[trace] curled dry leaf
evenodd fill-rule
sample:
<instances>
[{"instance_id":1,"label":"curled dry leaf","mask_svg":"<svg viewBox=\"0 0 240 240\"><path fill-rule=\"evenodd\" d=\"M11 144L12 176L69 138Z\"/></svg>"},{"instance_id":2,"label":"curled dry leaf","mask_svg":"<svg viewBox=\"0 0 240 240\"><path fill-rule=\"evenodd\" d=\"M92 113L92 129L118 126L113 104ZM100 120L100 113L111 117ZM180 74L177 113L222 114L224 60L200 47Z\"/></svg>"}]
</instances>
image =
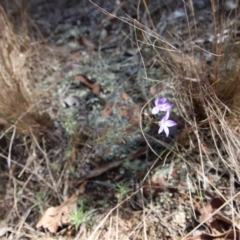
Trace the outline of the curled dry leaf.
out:
<instances>
[{"instance_id":1,"label":"curled dry leaf","mask_svg":"<svg viewBox=\"0 0 240 240\"><path fill-rule=\"evenodd\" d=\"M211 202L206 203L204 207L201 209L199 209L200 214L199 219L200 223L205 222L208 224L210 224L215 218L212 214L215 210L221 207L223 203L222 199L218 198L215 198L210 201Z\"/></svg>"},{"instance_id":2,"label":"curled dry leaf","mask_svg":"<svg viewBox=\"0 0 240 240\"><path fill-rule=\"evenodd\" d=\"M221 214L218 210L224 203L224 201L220 198L213 198L212 200L208 202L200 209L198 209L199 213L200 213L199 220L200 223L205 223L208 227L211 233L204 233L204 232L193 237L186 238L183 240L191 240L212 239L239 239L240 236L239 225L237 222L230 219ZM234 228L235 230L232 229Z\"/></svg>"},{"instance_id":3,"label":"curled dry leaf","mask_svg":"<svg viewBox=\"0 0 240 240\"><path fill-rule=\"evenodd\" d=\"M104 109L103 109L101 113L102 113L102 117L108 117L111 113L113 108L113 104L111 103L110 103L106 105Z\"/></svg>"},{"instance_id":4,"label":"curled dry leaf","mask_svg":"<svg viewBox=\"0 0 240 240\"><path fill-rule=\"evenodd\" d=\"M138 106L135 105L135 106L124 109L120 112L120 116L127 119L129 122L129 123L133 124L135 123L139 123L140 119L140 111L138 107Z\"/></svg>"},{"instance_id":5,"label":"curled dry leaf","mask_svg":"<svg viewBox=\"0 0 240 240\"><path fill-rule=\"evenodd\" d=\"M155 86L153 86L149 89L151 90L149 91L151 95L155 95L157 92L157 90Z\"/></svg>"},{"instance_id":6,"label":"curled dry leaf","mask_svg":"<svg viewBox=\"0 0 240 240\"><path fill-rule=\"evenodd\" d=\"M120 116L127 119L128 120L130 124L139 123L140 119L140 110L138 106L136 105L131 106L127 107L126 107L122 104L117 103L117 104L108 103L102 111L102 117L107 117L111 115L112 113L112 111L115 107L115 109L122 108L122 109L120 112Z\"/></svg>"},{"instance_id":7,"label":"curled dry leaf","mask_svg":"<svg viewBox=\"0 0 240 240\"><path fill-rule=\"evenodd\" d=\"M128 94L124 92L121 93L121 98L125 101L127 101L129 98Z\"/></svg>"},{"instance_id":8,"label":"curled dry leaf","mask_svg":"<svg viewBox=\"0 0 240 240\"><path fill-rule=\"evenodd\" d=\"M100 85L88 79L86 76L82 75L76 75L75 78L75 80L78 80L84 84L91 89L92 93L96 95L98 95L100 92Z\"/></svg>"},{"instance_id":9,"label":"curled dry leaf","mask_svg":"<svg viewBox=\"0 0 240 240\"><path fill-rule=\"evenodd\" d=\"M67 200L64 203L59 206L55 207L51 207L47 209L41 218L38 222L36 226L38 228L42 227L52 233L56 233L58 229L58 227L61 227L70 223L70 221L69 214L73 211L77 209L77 201L78 195L74 194Z\"/></svg>"},{"instance_id":10,"label":"curled dry leaf","mask_svg":"<svg viewBox=\"0 0 240 240\"><path fill-rule=\"evenodd\" d=\"M83 36L79 36L79 41L87 47L87 49L93 51L96 47L95 46L90 40Z\"/></svg>"},{"instance_id":11,"label":"curled dry leaf","mask_svg":"<svg viewBox=\"0 0 240 240\"><path fill-rule=\"evenodd\" d=\"M206 233L202 233L196 236L192 237L184 238L183 240L214 240L226 240L239 239L240 235L240 232L237 230L235 231L231 229L232 230L226 231L223 233L214 235L212 234Z\"/></svg>"}]
</instances>

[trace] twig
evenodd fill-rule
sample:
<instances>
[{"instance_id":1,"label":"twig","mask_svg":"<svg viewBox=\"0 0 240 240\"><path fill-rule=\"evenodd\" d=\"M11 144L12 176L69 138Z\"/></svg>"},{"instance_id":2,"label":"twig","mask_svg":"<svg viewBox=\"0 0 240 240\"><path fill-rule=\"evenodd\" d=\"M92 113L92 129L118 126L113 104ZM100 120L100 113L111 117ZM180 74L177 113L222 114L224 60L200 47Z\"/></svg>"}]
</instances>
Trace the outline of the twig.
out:
<instances>
[{"instance_id":1,"label":"twig","mask_svg":"<svg viewBox=\"0 0 240 240\"><path fill-rule=\"evenodd\" d=\"M110 170L111 169L118 167L118 166L127 161L131 161L135 159L145 153L147 150L146 148L142 148L141 150L132 155L122 159L116 161L110 162L110 163L98 168L94 169L91 171L86 175L80 178L75 180L76 188L79 188L79 185L86 180L92 178L96 177Z\"/></svg>"}]
</instances>

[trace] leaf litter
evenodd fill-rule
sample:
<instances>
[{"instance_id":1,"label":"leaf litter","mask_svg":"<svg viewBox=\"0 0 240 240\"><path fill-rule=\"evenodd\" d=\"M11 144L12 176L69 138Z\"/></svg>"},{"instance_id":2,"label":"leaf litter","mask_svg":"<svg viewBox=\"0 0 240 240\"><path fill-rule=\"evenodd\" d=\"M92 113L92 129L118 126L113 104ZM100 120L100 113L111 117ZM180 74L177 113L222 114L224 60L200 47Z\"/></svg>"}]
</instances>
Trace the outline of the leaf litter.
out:
<instances>
[{"instance_id":1,"label":"leaf litter","mask_svg":"<svg viewBox=\"0 0 240 240\"><path fill-rule=\"evenodd\" d=\"M36 226L38 228L42 227L52 233L56 233L59 227L62 227L70 224L71 222L70 217L70 213L77 209L77 201L78 195L74 195L69 198L69 199L59 206L55 207L51 207L47 209L41 218L38 222Z\"/></svg>"},{"instance_id":2,"label":"leaf litter","mask_svg":"<svg viewBox=\"0 0 240 240\"><path fill-rule=\"evenodd\" d=\"M140 114L140 109L147 99L144 95L150 98L157 92L165 93L166 87L158 86L144 82L140 75L144 76L144 70L135 63L139 61L136 55L131 53L131 49L123 51L119 40L124 40L118 32L127 30L113 17L104 16L92 5L87 5L86 0L80 8L70 6L63 19L57 8L54 17L58 16L61 24L57 25L51 14L47 14L47 7L36 1L36 6L42 11L34 11L33 16L45 33L51 33L55 36L50 40L65 52L62 56L65 64L56 64L54 74L43 78L39 86L51 86L54 91L49 113L59 134L58 139L66 152L54 148L48 153L52 161L51 165L46 174L46 166L42 166L35 160L26 168L21 180L26 180L26 175L33 173L29 179L26 189L21 199L30 205L29 196L33 200L37 181L41 179L55 183L55 190L60 191L61 187L65 186L66 191L71 197L59 205L47 209L37 224L37 228L41 227L54 234L60 228L70 224L69 214L77 208L78 194L71 194L81 184L85 181L93 178L93 183L89 182L83 192L95 198L94 207L100 207L98 200L104 196L111 207L116 205L116 199L110 195L115 190L113 183L122 180L127 182L130 187L137 191L136 185L144 188L144 195L134 194L125 205L119 207L121 213L114 212L98 233L101 239L114 238L117 230L122 239L141 239L143 229L150 239L175 239L196 227L196 221L207 226L200 233L194 232L195 237L185 239L201 239L205 238L214 239L231 239L239 234L237 224L231 218L226 217L226 211L213 214L222 204L217 195L211 188L203 194L210 194L212 200L208 201L205 205L201 203L202 192L198 192L196 186L200 184L202 180L195 177L196 172L185 165L182 160L171 156L162 164L157 163L145 184L129 183L134 179L140 182L154 161L148 162L148 158L152 158L151 154L146 157L146 149L140 136L136 135ZM181 22L182 9L169 3L170 13L165 9L165 5L159 6L173 19L169 21L170 28L166 28L166 23L160 22L158 26L162 33L174 29L184 37L185 31L179 28L185 28L184 24L174 24L174 20ZM206 174L211 184L219 185L223 188L218 191L222 194L228 194L224 173L209 166L209 170ZM120 5L99 4L111 12L116 12L125 14L126 6L132 11L136 10L134 4L122 0ZM149 68L149 79L165 78L160 69L149 66L154 66L151 57L146 61ZM134 172L121 167L123 162L132 161L136 159L141 162L143 170ZM66 100L68 96L75 96L79 103L71 103L67 100L68 105L76 105L76 108L67 110L59 103L61 98ZM46 207L60 201L61 197L52 196L48 199L44 196L38 205ZM83 144L76 136L67 133L73 133L80 132L78 122L83 120L84 138ZM33 227L40 212L34 210L28 221ZM155 11L156 7L154 2L148 7L153 17L161 19ZM132 211L133 206L140 200L145 211ZM89 165L87 173L83 176L78 175L84 165ZM83 27L73 27L77 22L74 16L79 16ZM188 154L185 159L197 162L194 155ZM91 25L97 28L90 34L86 29ZM101 181L101 185L93 185L96 178ZM101 57L95 52L98 48L102 48ZM60 171L63 165L72 171ZM59 158L61 163L60 167L53 161ZM42 21L40 15L45 11L46 17ZM113 136L104 138L109 132L113 132ZM221 179L216 176L216 172L223 175ZM14 162L16 171L21 167ZM28 233L28 226L24 225L24 231ZM148 129L149 133L153 135L154 129ZM90 157L89 149L93 150L93 156ZM84 15L85 10L89 11L89 16ZM99 223L104 215L105 211L99 218ZM158 152L165 151L162 146ZM102 141L96 144L98 137ZM54 6L54 1L47 6ZM64 68L64 73L57 68ZM133 64L132 68L124 67ZM66 142L75 143L69 146ZM6 228L2 228L6 236ZM187 52L189 46L184 46ZM139 89L145 90L139 94ZM90 140L84 146L86 139ZM40 185L36 188L41 191ZM143 41L145 35L141 34ZM135 50L135 45L130 47ZM38 153L39 160L42 156ZM21 182L16 182L21 187ZM12 220L13 225L17 220ZM59 151L64 157L60 157ZM196 168L200 167L196 162ZM62 140L66 137L67 141Z\"/></svg>"}]
</instances>

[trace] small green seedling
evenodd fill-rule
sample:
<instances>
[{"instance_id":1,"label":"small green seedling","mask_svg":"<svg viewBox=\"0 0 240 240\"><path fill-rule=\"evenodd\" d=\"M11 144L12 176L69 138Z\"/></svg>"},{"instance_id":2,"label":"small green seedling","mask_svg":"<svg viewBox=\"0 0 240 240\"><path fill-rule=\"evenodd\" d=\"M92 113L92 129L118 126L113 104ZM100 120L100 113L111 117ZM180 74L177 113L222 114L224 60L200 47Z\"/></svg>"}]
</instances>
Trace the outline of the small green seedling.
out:
<instances>
[{"instance_id":1,"label":"small green seedling","mask_svg":"<svg viewBox=\"0 0 240 240\"><path fill-rule=\"evenodd\" d=\"M117 197L119 202L121 202L127 195L131 190L124 184L117 184L116 189L117 190L116 197Z\"/></svg>"},{"instance_id":2,"label":"small green seedling","mask_svg":"<svg viewBox=\"0 0 240 240\"><path fill-rule=\"evenodd\" d=\"M81 224L87 223L87 219L88 213L83 211L83 208L79 208L75 210L70 214L69 218L70 216L71 221L74 226L76 230L80 227Z\"/></svg>"},{"instance_id":3,"label":"small green seedling","mask_svg":"<svg viewBox=\"0 0 240 240\"><path fill-rule=\"evenodd\" d=\"M79 198L77 202L80 207L72 212L69 216L71 220L71 221L74 226L76 230L81 226L79 225L85 224L89 227L91 227L93 225L91 221L90 216L92 216L92 210L90 210L90 206L88 206L92 203L87 199L83 198Z\"/></svg>"}]
</instances>

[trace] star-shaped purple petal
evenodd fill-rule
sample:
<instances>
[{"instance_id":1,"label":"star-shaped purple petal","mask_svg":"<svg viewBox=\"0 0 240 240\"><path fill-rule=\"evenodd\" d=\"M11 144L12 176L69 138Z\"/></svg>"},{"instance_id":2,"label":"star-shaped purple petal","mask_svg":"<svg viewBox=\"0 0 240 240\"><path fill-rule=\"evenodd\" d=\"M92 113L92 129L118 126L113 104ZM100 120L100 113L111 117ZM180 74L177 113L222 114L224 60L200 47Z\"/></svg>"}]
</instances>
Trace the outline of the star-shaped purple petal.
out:
<instances>
[{"instance_id":1,"label":"star-shaped purple petal","mask_svg":"<svg viewBox=\"0 0 240 240\"><path fill-rule=\"evenodd\" d=\"M155 106L152 110L152 114L156 114L160 111L167 111L174 105L165 101L167 101L167 99L165 98L160 98L162 99L157 98L155 101Z\"/></svg>"},{"instance_id":2,"label":"star-shaped purple petal","mask_svg":"<svg viewBox=\"0 0 240 240\"><path fill-rule=\"evenodd\" d=\"M169 132L169 127L175 126L177 123L171 120L168 120L169 116L169 112L168 110L166 114L159 123L160 128L159 129L158 134L160 134L163 130L168 138Z\"/></svg>"}]
</instances>

